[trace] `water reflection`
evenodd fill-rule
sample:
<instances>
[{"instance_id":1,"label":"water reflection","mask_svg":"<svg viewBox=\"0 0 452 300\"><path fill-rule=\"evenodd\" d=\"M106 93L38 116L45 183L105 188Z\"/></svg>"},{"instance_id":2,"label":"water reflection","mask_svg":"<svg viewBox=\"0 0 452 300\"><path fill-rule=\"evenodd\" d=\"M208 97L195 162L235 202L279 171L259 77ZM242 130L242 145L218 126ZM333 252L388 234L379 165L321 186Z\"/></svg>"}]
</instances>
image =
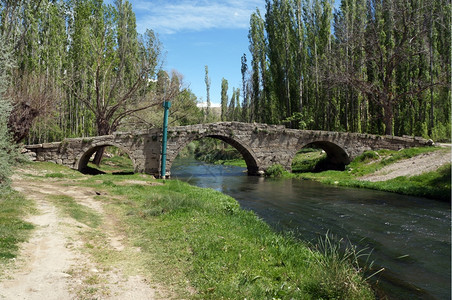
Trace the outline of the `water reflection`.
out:
<instances>
[{"instance_id":1,"label":"water reflection","mask_svg":"<svg viewBox=\"0 0 452 300\"><path fill-rule=\"evenodd\" d=\"M212 188L223 192L237 199L243 208L253 210L268 223L280 230L295 230L304 240L313 241L328 231L339 237L349 239L353 244L373 249L372 258L376 265L386 268L384 274L379 277L379 286L393 299L450 299L451 294L450 271L450 204L417 197L412 197L377 191L326 186L315 182L296 180L275 180L258 177L246 176L244 168L210 165L191 160L178 160L172 166L172 176L198 186Z\"/></svg>"}]
</instances>

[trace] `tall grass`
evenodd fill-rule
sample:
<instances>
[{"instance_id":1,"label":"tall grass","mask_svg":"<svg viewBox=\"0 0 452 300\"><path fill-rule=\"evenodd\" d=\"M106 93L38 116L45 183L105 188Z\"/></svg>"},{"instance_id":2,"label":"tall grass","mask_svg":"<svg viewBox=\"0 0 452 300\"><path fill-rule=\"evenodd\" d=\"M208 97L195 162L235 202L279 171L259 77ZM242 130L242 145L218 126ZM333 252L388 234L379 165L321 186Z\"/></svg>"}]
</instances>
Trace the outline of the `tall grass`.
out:
<instances>
[{"instance_id":1,"label":"tall grass","mask_svg":"<svg viewBox=\"0 0 452 300\"><path fill-rule=\"evenodd\" d=\"M362 275L367 273L373 268L373 262L369 261L371 251L366 248L358 250L356 246L342 239L338 239L328 233L324 237L320 237L317 244L310 249L314 249L321 255L316 255L316 260L311 269L313 276L311 277L312 281L309 285L310 290L320 296L320 299L357 299L353 293L349 293L350 290L354 290L359 288L359 284L362 279ZM385 270L381 269L367 276L366 280ZM332 294L334 298L329 298ZM349 268L350 264L353 268Z\"/></svg>"}]
</instances>

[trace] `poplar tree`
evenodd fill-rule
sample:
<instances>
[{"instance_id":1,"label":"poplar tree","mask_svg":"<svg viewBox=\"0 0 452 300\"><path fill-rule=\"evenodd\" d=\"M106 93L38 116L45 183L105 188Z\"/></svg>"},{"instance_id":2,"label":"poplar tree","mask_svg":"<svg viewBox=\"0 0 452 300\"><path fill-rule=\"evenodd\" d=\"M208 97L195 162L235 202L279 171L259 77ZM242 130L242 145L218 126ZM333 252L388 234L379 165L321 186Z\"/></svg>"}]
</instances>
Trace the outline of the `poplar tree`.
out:
<instances>
[{"instance_id":1,"label":"poplar tree","mask_svg":"<svg viewBox=\"0 0 452 300\"><path fill-rule=\"evenodd\" d=\"M332 13L333 2L329 0L266 0L266 13L263 19L258 10L251 15L249 35L251 59L251 71L247 80L251 87L250 104L253 109L253 119L269 123L287 123L290 127L313 129L365 132L380 134L419 135L436 139L450 139L450 114L451 110L450 95L451 3L444 0L430 0L408 1L342 0L337 11Z\"/></svg>"},{"instance_id":2,"label":"poplar tree","mask_svg":"<svg viewBox=\"0 0 452 300\"><path fill-rule=\"evenodd\" d=\"M233 88L233 92L229 103L228 110L228 121L234 121L236 117L236 94L237 92L235 88Z\"/></svg>"},{"instance_id":3,"label":"poplar tree","mask_svg":"<svg viewBox=\"0 0 452 300\"><path fill-rule=\"evenodd\" d=\"M227 95L228 89L228 82L226 79L222 78L221 87L221 121L227 121L228 117L228 93Z\"/></svg>"},{"instance_id":4,"label":"poplar tree","mask_svg":"<svg viewBox=\"0 0 452 300\"><path fill-rule=\"evenodd\" d=\"M243 122L249 122L249 100L247 90L247 82L246 77L248 68L246 54L242 54L244 55L241 58L241 63L242 83L243 102L242 109L242 116L241 118Z\"/></svg>"},{"instance_id":5,"label":"poplar tree","mask_svg":"<svg viewBox=\"0 0 452 300\"><path fill-rule=\"evenodd\" d=\"M210 90L211 80L209 77L208 67L209 66L205 65L205 75L206 93L206 105L207 103L206 111L206 115L208 122L210 119L210 111L211 107L210 94Z\"/></svg>"},{"instance_id":6,"label":"poplar tree","mask_svg":"<svg viewBox=\"0 0 452 300\"><path fill-rule=\"evenodd\" d=\"M259 122L269 122L267 115L270 108L266 100L266 96L264 92L266 85L266 64L267 66L266 57L266 43L264 25L264 21L261 16L259 11L257 8L256 12L251 15L250 22L250 29L248 37L249 37L250 43L249 49L252 56L252 91L250 99L252 108L253 108L254 121Z\"/></svg>"}]
</instances>

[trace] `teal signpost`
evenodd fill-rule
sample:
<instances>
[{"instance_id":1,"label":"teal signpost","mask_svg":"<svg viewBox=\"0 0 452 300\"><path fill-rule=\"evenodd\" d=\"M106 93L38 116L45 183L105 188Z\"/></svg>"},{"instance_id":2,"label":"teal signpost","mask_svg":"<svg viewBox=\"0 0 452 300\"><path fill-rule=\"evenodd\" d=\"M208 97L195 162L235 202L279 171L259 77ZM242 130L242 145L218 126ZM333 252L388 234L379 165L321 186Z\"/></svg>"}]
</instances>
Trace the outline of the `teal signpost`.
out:
<instances>
[{"instance_id":1,"label":"teal signpost","mask_svg":"<svg viewBox=\"0 0 452 300\"><path fill-rule=\"evenodd\" d=\"M163 103L164 111L163 131L162 144L162 149L161 170L161 178L166 178L166 164L167 138L168 118L168 113L170 106L171 108L171 103L170 101L166 101Z\"/></svg>"}]
</instances>

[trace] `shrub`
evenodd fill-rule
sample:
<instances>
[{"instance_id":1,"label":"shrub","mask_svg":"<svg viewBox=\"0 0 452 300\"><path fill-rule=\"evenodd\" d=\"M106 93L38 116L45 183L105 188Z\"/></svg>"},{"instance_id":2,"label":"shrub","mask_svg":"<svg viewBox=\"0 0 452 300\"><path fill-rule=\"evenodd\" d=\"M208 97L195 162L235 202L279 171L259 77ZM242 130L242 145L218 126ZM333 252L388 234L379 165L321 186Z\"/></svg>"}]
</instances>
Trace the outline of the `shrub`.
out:
<instances>
[{"instance_id":1,"label":"shrub","mask_svg":"<svg viewBox=\"0 0 452 300\"><path fill-rule=\"evenodd\" d=\"M11 110L10 102L4 96L4 94L9 82L7 70L12 66L11 52L7 44L2 36L0 36L0 188L8 185L11 167L12 162L16 159L16 150L12 143L7 125Z\"/></svg>"},{"instance_id":2,"label":"shrub","mask_svg":"<svg viewBox=\"0 0 452 300\"><path fill-rule=\"evenodd\" d=\"M278 164L274 164L265 171L265 175L268 177L279 178L277 177L282 177L283 175L286 171L282 165Z\"/></svg>"}]
</instances>

